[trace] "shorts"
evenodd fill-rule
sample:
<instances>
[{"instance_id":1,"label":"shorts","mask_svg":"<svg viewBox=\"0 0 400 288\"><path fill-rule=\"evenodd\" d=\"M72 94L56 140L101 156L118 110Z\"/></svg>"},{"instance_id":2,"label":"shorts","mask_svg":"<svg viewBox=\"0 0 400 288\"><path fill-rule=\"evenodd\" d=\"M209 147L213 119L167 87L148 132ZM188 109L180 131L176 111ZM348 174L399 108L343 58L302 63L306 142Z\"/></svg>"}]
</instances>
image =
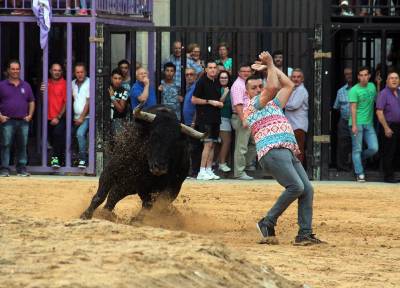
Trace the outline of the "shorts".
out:
<instances>
[{"instance_id":1,"label":"shorts","mask_svg":"<svg viewBox=\"0 0 400 288\"><path fill-rule=\"evenodd\" d=\"M226 132L230 132L232 131L231 120L232 119L221 117L220 131Z\"/></svg>"},{"instance_id":2,"label":"shorts","mask_svg":"<svg viewBox=\"0 0 400 288\"><path fill-rule=\"evenodd\" d=\"M212 123L214 124L197 124L195 128L197 130L200 132L205 133L207 134L206 138L202 139L203 142L212 142L216 143L220 142L219 135L220 129L220 124L216 123Z\"/></svg>"}]
</instances>

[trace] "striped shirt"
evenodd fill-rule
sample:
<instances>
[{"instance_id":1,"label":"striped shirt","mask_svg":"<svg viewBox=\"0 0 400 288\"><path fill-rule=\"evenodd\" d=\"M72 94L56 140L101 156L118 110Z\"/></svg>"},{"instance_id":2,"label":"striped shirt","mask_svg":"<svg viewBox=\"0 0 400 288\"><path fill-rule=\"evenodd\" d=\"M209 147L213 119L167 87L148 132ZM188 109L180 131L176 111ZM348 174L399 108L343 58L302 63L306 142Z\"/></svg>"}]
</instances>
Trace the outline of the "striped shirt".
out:
<instances>
[{"instance_id":1,"label":"striped shirt","mask_svg":"<svg viewBox=\"0 0 400 288\"><path fill-rule=\"evenodd\" d=\"M257 155L259 160L264 156L272 149L285 148L291 150L296 155L300 153L300 151L295 138L293 130L288 120L284 114L279 99L275 98L267 103L265 107L260 107L260 96L258 95L251 99L249 105L244 108L244 115L251 129L256 145Z\"/></svg>"}]
</instances>

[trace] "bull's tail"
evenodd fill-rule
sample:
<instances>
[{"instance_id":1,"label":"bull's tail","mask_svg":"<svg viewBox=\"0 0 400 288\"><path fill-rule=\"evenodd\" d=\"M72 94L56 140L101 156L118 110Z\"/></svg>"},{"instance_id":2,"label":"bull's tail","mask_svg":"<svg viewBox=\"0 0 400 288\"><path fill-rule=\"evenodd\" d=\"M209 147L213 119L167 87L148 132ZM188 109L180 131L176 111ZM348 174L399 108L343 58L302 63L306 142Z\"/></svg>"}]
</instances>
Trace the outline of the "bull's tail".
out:
<instances>
[{"instance_id":1,"label":"bull's tail","mask_svg":"<svg viewBox=\"0 0 400 288\"><path fill-rule=\"evenodd\" d=\"M80 218L83 219L91 219L95 210L104 202L109 192L109 188L104 185L103 186L100 180L99 187L96 193L93 197L89 207L81 214Z\"/></svg>"}]
</instances>

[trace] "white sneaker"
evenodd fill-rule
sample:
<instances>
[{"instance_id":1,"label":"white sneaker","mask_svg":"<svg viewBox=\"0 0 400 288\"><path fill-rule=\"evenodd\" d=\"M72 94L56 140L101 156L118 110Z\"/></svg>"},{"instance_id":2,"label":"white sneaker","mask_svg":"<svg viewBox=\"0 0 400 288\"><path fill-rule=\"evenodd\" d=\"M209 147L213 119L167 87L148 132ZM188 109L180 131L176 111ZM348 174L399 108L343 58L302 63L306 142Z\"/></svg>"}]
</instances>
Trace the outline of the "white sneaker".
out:
<instances>
[{"instance_id":1,"label":"white sneaker","mask_svg":"<svg viewBox=\"0 0 400 288\"><path fill-rule=\"evenodd\" d=\"M226 163L222 163L224 164L219 164L219 170L220 170L226 173L231 171L231 168L229 166L228 167Z\"/></svg>"},{"instance_id":2,"label":"white sneaker","mask_svg":"<svg viewBox=\"0 0 400 288\"><path fill-rule=\"evenodd\" d=\"M243 174L235 179L240 180L253 180L254 178L250 176L245 173L243 173Z\"/></svg>"},{"instance_id":3,"label":"white sneaker","mask_svg":"<svg viewBox=\"0 0 400 288\"><path fill-rule=\"evenodd\" d=\"M207 172L210 176L210 178L211 176L213 180L220 180L220 176L219 176L215 174L214 173L212 170L208 170Z\"/></svg>"},{"instance_id":4,"label":"white sneaker","mask_svg":"<svg viewBox=\"0 0 400 288\"><path fill-rule=\"evenodd\" d=\"M200 171L198 174L196 179L199 180L213 180L214 178L205 171Z\"/></svg>"}]
</instances>

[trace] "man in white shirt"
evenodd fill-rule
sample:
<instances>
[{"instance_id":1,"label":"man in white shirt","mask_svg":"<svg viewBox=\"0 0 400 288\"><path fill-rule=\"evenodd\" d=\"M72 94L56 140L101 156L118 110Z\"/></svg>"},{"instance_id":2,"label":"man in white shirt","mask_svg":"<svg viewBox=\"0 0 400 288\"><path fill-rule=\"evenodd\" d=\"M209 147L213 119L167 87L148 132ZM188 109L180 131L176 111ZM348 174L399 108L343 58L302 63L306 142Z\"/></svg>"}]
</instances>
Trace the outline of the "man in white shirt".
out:
<instances>
[{"instance_id":1,"label":"man in white shirt","mask_svg":"<svg viewBox=\"0 0 400 288\"><path fill-rule=\"evenodd\" d=\"M72 81L72 93L73 99L74 121L75 131L78 143L79 149L79 162L78 167L84 169L87 167L87 134L89 127L89 108L90 86L90 82L89 77L86 76L87 72L86 69L85 64L81 63L77 63L75 66L74 71L75 80Z\"/></svg>"},{"instance_id":2,"label":"man in white shirt","mask_svg":"<svg viewBox=\"0 0 400 288\"><path fill-rule=\"evenodd\" d=\"M298 155L298 159L304 164L305 154L305 146L306 134L308 130L308 109L309 111L308 96L309 98L308 92L303 83L304 81L304 75L302 70L298 68L294 69L290 78L295 85L295 88L290 97L286 105L285 110L285 114L293 128L295 136L301 152L302 153Z\"/></svg>"}]
</instances>

